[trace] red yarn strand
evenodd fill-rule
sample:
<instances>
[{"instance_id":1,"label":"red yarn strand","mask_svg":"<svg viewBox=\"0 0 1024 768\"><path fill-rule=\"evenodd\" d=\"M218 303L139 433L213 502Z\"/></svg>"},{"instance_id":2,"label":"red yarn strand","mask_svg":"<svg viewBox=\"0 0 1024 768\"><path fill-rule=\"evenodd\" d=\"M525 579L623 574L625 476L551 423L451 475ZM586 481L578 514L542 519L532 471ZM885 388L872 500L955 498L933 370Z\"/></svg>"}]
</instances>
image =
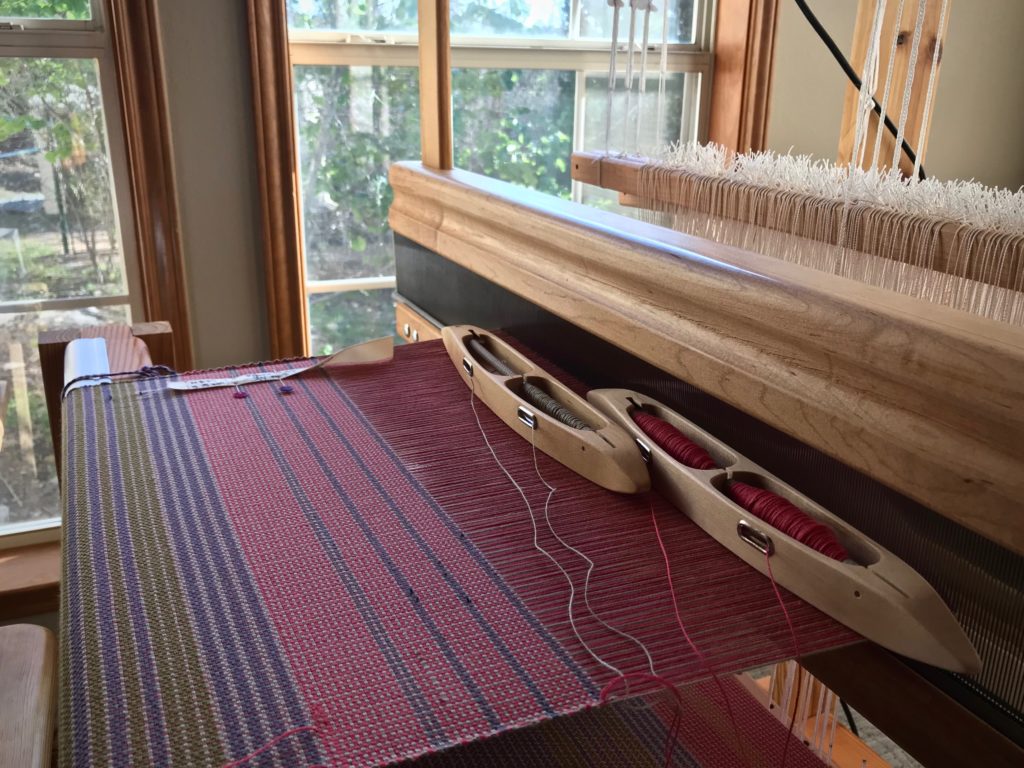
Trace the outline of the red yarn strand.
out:
<instances>
[{"instance_id":1,"label":"red yarn strand","mask_svg":"<svg viewBox=\"0 0 1024 768\"><path fill-rule=\"evenodd\" d=\"M696 469L709 470L718 468L717 464L703 448L689 439L670 423L652 414L639 409L634 409L631 414L634 421L653 441L674 459L685 466Z\"/></svg>"},{"instance_id":2,"label":"red yarn strand","mask_svg":"<svg viewBox=\"0 0 1024 768\"><path fill-rule=\"evenodd\" d=\"M848 552L828 526L813 519L786 499L769 491L742 482L734 481L728 485L728 493L733 500L751 514L783 533L813 549L835 560L842 561L849 558Z\"/></svg>"}]
</instances>

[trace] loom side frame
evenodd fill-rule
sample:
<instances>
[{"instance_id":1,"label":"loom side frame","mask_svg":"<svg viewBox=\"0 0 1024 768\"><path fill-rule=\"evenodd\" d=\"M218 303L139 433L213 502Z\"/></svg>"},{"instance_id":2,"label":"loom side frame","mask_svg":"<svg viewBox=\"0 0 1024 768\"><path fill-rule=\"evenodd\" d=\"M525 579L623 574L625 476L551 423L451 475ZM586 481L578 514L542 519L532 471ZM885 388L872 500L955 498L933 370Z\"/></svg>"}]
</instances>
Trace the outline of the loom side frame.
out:
<instances>
[{"instance_id":1,"label":"loom side frame","mask_svg":"<svg viewBox=\"0 0 1024 768\"><path fill-rule=\"evenodd\" d=\"M1024 334L1018 329L776 260L546 196L465 171L432 171L415 162L392 165L390 180L396 195L388 219L396 232L677 377L710 393L1017 553L1024 553L1024 359Z\"/></svg>"}]
</instances>

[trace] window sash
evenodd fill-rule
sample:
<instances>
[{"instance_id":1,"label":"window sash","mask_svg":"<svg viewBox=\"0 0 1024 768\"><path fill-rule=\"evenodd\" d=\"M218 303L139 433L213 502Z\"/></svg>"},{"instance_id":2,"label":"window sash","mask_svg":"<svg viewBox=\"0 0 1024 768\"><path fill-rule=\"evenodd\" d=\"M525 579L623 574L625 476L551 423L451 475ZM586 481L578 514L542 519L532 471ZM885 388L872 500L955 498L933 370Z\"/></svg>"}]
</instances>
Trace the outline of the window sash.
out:
<instances>
[{"instance_id":1,"label":"window sash","mask_svg":"<svg viewBox=\"0 0 1024 768\"><path fill-rule=\"evenodd\" d=\"M33 45L46 44L60 46L59 39L76 39L76 45L87 44L90 39L106 37L102 0L90 0L91 18L86 20L41 19L0 15L0 23L12 25L13 29L0 29L0 46L6 45L5 40L20 38L31 39Z\"/></svg>"},{"instance_id":2,"label":"window sash","mask_svg":"<svg viewBox=\"0 0 1024 768\"><path fill-rule=\"evenodd\" d=\"M574 71L576 75L573 146L581 148L583 141L585 89L584 82L587 75L608 73L611 43L596 39L452 35L451 67L466 69L532 69ZM311 30L288 28L290 62L292 66L356 66L417 68L419 64L418 35L413 33L346 32L335 30ZM699 87L684 85L683 110L698 109L698 136L706 139L709 119L708 114L713 57L710 51L712 2L698 2L694 42L669 44L666 72L700 74ZM395 278L392 274L373 278L345 278L326 280L305 280L305 298L318 294L393 287ZM659 72L660 44L648 44L650 73ZM582 198L582 184L572 182L572 200L579 202ZM624 51L629 45L620 41L618 48Z\"/></svg>"}]
</instances>

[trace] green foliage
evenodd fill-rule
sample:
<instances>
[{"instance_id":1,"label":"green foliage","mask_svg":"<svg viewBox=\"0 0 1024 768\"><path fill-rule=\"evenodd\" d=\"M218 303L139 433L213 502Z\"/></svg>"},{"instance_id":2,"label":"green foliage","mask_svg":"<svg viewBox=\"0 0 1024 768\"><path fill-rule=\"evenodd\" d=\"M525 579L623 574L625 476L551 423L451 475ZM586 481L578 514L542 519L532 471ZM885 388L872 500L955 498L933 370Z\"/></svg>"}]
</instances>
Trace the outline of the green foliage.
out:
<instances>
[{"instance_id":1,"label":"green foliage","mask_svg":"<svg viewBox=\"0 0 1024 768\"><path fill-rule=\"evenodd\" d=\"M20 18L56 18L70 20L87 20L91 18L90 0L4 0L0 5L0 16Z\"/></svg>"},{"instance_id":2,"label":"green foliage","mask_svg":"<svg viewBox=\"0 0 1024 768\"><path fill-rule=\"evenodd\" d=\"M106 144L103 112L95 60L86 59L0 57L0 151L41 152L53 168L42 172L51 175L59 216L36 215L30 220L0 221L0 226L11 226L23 232L30 229L57 231L68 245L59 252L65 257L64 276L74 283L120 284L121 272L119 261L115 259L117 244L116 220L110 188L111 176ZM0 168L0 191L12 189L26 169L18 166L18 159L7 159ZM90 263L91 273L75 273L68 268L79 246L83 246ZM22 283L37 284L49 278L36 274L20 275ZM6 287L19 293L26 286L7 282ZM55 285L49 285L49 295L65 295ZM43 178L38 178L36 190L42 190ZM70 293L82 296L82 285ZM33 260L27 266L35 270L39 265Z\"/></svg>"}]
</instances>

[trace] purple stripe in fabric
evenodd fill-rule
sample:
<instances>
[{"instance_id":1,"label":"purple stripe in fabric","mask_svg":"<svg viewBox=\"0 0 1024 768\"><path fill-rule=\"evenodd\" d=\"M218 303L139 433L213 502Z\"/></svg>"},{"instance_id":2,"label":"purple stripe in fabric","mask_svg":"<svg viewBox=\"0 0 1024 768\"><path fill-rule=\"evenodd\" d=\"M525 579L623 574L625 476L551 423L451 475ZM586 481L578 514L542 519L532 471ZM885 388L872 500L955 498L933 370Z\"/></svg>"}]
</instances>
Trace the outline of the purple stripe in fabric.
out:
<instances>
[{"instance_id":1,"label":"purple stripe in fabric","mask_svg":"<svg viewBox=\"0 0 1024 768\"><path fill-rule=\"evenodd\" d=\"M167 389L161 381L139 386L152 457L162 465L157 477L165 518L176 561L192 595L187 605L201 631L196 633L208 670L207 676L223 721L225 746L231 754L240 755L254 750L282 731L312 722L310 715L298 695L296 684L287 668L275 630L264 611L237 538L231 528L184 397ZM287 764L310 764L323 760L315 735L303 732L276 749L274 754ZM241 623L235 610L216 610L230 606L246 611L246 620ZM194 534L199 527L206 533L202 537Z\"/></svg>"},{"instance_id":2,"label":"purple stripe in fabric","mask_svg":"<svg viewBox=\"0 0 1024 768\"><path fill-rule=\"evenodd\" d=\"M112 585L106 545L108 537L104 520L105 506L100 495L102 481L100 474L99 443L94 441L86 447L85 456L88 484L88 511L90 522L89 546L92 552L93 573L96 580L95 596L98 614L94 619L98 626L114 627L118 619L115 615ZM112 725L126 720L127 695L122 674L117 632L112 631L96 632L92 638L99 646L100 675L106 687L106 716ZM96 397L103 398L108 394L102 386L92 390L83 399L86 434L97 436ZM130 754L126 729L114 726L107 729L111 757ZM111 512L117 516L124 511L116 509ZM89 638L83 636L82 640L88 642Z\"/></svg>"},{"instance_id":3,"label":"purple stripe in fabric","mask_svg":"<svg viewBox=\"0 0 1024 768\"><path fill-rule=\"evenodd\" d=\"M139 663L138 668L142 691L146 704L145 717L150 757L154 764L166 764L169 758L166 728L163 717L162 699L155 672L155 662L147 620L141 609L142 601L141 585L132 540L132 532L128 520L129 511L124 496L124 479L113 409L108 402L104 408L107 433L115 523L121 564L125 578L125 588L131 608L130 617L131 631L134 636Z\"/></svg>"}]
</instances>

